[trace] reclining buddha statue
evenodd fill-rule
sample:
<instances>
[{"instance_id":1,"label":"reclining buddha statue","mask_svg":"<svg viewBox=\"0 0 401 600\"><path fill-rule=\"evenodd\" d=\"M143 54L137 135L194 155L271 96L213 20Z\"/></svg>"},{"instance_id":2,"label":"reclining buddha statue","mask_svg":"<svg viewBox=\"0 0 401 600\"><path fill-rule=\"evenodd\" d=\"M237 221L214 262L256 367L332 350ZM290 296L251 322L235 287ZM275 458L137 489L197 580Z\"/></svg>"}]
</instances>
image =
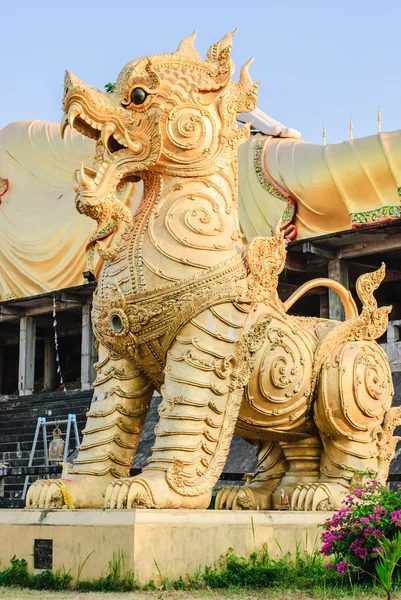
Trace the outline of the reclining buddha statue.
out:
<instances>
[{"instance_id":1,"label":"reclining buddha statue","mask_svg":"<svg viewBox=\"0 0 401 600\"><path fill-rule=\"evenodd\" d=\"M27 493L27 508L71 507L84 508L207 508L226 460L234 433L252 442L258 457L257 471L243 487L223 488L217 498L217 508L272 508L284 488L294 509L320 510L338 507L356 471L364 471L385 482L395 443L392 433L401 409L391 408L393 390L388 360L375 340L386 331L389 307L378 308L373 295L384 275L384 268L360 277L356 288L363 307L360 315L349 292L338 283L323 278L310 285L333 286L344 304L345 322L291 316L286 313L294 299L281 302L277 293L278 276L285 264L285 235L291 236L297 221L284 215L269 237L256 236L245 245L238 215L238 148L249 141L250 123L238 128L236 116L256 109L257 89L244 64L237 83L232 82L232 33L211 46L204 61L195 50L192 36L182 41L175 53L150 56L130 62L121 70L113 93L98 91L67 71L64 90L62 134L69 125L97 143L91 167L83 165L76 172L77 212L96 221L96 230L88 244L88 251L95 249L103 260L93 301L92 319L98 347L94 394L78 455L59 480L34 482ZM154 389L162 394L151 457L140 475L130 478L130 469ZM144 190L134 214L119 198L126 187L141 180ZM268 155L270 147L258 140L256 156Z\"/></svg>"},{"instance_id":2,"label":"reclining buddha statue","mask_svg":"<svg viewBox=\"0 0 401 600\"><path fill-rule=\"evenodd\" d=\"M238 148L239 217L242 231L248 241L257 236L269 236L281 217L287 239L300 239L400 217L401 155L401 131L388 132L337 144L320 145L303 142L298 131L285 127L255 107L250 113L238 113L238 122L252 121L252 135ZM83 130L79 119L75 128L66 130L62 140L57 124L35 121L23 121L10 124L0 132L0 300L37 294L83 284L82 272L86 270L85 248L93 231L93 221L80 218L74 206L73 172L82 164L92 167L94 155L101 156L104 149L99 131ZM143 182L125 181L117 191L118 198L134 213L142 196ZM93 268L97 276L101 268L102 260L95 254Z\"/></svg>"}]
</instances>

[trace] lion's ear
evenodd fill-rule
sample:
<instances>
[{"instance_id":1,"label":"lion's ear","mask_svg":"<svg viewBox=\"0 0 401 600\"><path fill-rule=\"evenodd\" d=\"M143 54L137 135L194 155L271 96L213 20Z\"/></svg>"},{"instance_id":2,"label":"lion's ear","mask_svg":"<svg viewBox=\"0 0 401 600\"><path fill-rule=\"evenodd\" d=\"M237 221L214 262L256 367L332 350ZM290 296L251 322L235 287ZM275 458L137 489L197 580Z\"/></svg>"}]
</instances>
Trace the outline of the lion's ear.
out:
<instances>
[{"instance_id":1,"label":"lion's ear","mask_svg":"<svg viewBox=\"0 0 401 600\"><path fill-rule=\"evenodd\" d=\"M238 83L236 84L238 93L237 108L237 112L250 112L256 108L258 101L257 89L260 83L260 82L253 83L253 82L249 74L249 66L253 63L253 58L245 63L241 69Z\"/></svg>"}]
</instances>

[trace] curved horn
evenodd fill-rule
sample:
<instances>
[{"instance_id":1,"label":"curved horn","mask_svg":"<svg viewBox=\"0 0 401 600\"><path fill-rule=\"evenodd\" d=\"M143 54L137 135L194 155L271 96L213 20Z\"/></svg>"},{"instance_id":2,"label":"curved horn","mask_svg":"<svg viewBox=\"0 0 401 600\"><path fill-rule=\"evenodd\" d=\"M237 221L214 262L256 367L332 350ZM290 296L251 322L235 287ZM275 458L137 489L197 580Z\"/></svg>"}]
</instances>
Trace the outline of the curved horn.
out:
<instances>
[{"instance_id":1,"label":"curved horn","mask_svg":"<svg viewBox=\"0 0 401 600\"><path fill-rule=\"evenodd\" d=\"M237 110L239 113L250 112L256 108L258 100L257 89L260 83L261 82L253 82L249 74L248 70L253 61L253 57L242 66L238 83L236 84L239 92L237 103Z\"/></svg>"},{"instance_id":2,"label":"curved horn","mask_svg":"<svg viewBox=\"0 0 401 600\"><path fill-rule=\"evenodd\" d=\"M181 41L179 45L175 54L180 54L181 56L185 56L198 61L202 60L199 54L194 46L194 42L196 38L197 33L195 29L192 35L185 38Z\"/></svg>"},{"instance_id":3,"label":"curved horn","mask_svg":"<svg viewBox=\"0 0 401 600\"><path fill-rule=\"evenodd\" d=\"M240 71L240 75L238 83L239 87L244 91L249 91L252 87L254 85L252 79L249 74L249 68L252 63L255 57L251 57L242 67Z\"/></svg>"}]
</instances>

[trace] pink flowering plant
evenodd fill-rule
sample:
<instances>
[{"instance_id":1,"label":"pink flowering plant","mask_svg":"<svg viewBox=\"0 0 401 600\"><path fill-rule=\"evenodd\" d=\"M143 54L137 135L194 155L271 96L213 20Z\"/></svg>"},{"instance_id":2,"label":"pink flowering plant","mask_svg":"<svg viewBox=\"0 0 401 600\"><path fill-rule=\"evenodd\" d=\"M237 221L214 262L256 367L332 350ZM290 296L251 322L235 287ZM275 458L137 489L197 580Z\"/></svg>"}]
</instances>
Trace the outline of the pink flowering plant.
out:
<instances>
[{"instance_id":1,"label":"pink flowering plant","mask_svg":"<svg viewBox=\"0 0 401 600\"><path fill-rule=\"evenodd\" d=\"M376 561L383 555L382 539L393 540L401 529L401 496L398 489L394 491L388 490L376 481L368 481L352 487L345 497L344 507L327 520L323 526L322 540L323 544L321 550L325 556L334 556L333 560L325 568L334 569L339 573L347 573L358 572L359 576L368 575L374 576Z\"/></svg>"}]
</instances>

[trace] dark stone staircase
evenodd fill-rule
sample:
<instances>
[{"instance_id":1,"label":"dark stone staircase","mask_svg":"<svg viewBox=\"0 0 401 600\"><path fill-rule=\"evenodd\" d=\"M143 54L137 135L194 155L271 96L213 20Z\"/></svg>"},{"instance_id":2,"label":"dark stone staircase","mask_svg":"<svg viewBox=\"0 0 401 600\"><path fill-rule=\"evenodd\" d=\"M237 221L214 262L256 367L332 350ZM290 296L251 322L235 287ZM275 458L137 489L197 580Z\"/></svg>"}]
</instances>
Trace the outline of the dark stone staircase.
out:
<instances>
[{"instance_id":1,"label":"dark stone staircase","mask_svg":"<svg viewBox=\"0 0 401 600\"><path fill-rule=\"evenodd\" d=\"M27 467L35 433L38 417L45 417L50 421L67 419L69 413L75 414L77 418L78 429L81 437L81 432L84 427L86 420L85 414L89 408L93 391L78 391L44 393L21 397L14 399L0 400L0 462L6 463L8 467L14 469L22 467ZM25 475L17 475L13 474L5 477L4 497L0 499L0 507L19 507L23 503L21 498ZM44 466L43 438L41 430L39 437L33 466ZM75 447L75 438L72 430L70 438L70 447L73 451ZM47 445L52 438L51 434L54 427L49 426ZM65 435L66 426L62 424L61 429Z\"/></svg>"}]
</instances>

